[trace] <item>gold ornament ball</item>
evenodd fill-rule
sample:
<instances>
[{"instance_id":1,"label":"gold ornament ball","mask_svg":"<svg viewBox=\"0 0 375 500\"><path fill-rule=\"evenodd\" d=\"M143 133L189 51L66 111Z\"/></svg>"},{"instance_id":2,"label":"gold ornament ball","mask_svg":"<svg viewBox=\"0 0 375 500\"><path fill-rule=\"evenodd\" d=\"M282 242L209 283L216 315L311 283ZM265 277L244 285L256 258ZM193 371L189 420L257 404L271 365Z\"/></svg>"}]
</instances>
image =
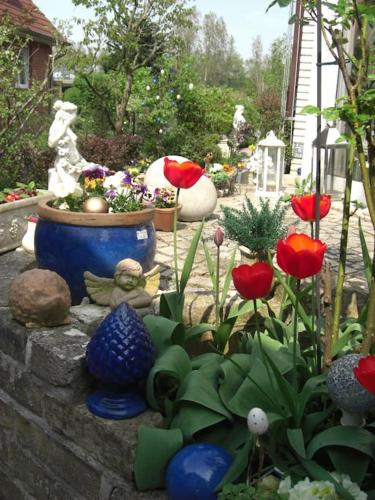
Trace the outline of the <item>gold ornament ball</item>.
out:
<instances>
[{"instance_id":1,"label":"gold ornament ball","mask_svg":"<svg viewBox=\"0 0 375 500\"><path fill-rule=\"evenodd\" d=\"M89 213L107 213L109 209L109 205L107 201L105 199L98 197L89 197L83 204L83 211Z\"/></svg>"}]
</instances>

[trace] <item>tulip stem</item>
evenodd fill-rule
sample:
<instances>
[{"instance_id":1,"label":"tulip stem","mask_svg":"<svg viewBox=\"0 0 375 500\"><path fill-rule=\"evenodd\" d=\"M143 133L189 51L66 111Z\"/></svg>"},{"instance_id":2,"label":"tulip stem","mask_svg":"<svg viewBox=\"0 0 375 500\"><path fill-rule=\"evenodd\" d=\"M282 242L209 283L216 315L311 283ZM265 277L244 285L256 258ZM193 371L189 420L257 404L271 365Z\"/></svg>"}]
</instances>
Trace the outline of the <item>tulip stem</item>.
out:
<instances>
[{"instance_id":1,"label":"tulip stem","mask_svg":"<svg viewBox=\"0 0 375 500\"><path fill-rule=\"evenodd\" d=\"M175 272L176 292L178 296L179 294L179 277L178 268L177 247L177 229L178 207L178 200L179 196L180 188L177 188L174 213L173 224L173 233L174 255L174 264Z\"/></svg>"},{"instance_id":2,"label":"tulip stem","mask_svg":"<svg viewBox=\"0 0 375 500\"><path fill-rule=\"evenodd\" d=\"M253 299L254 315L255 318L256 332L259 344L262 354L263 356L263 351L261 338L260 333L260 327L258 314L257 307L256 299Z\"/></svg>"},{"instance_id":3,"label":"tulip stem","mask_svg":"<svg viewBox=\"0 0 375 500\"><path fill-rule=\"evenodd\" d=\"M311 322L313 334L311 338L311 341L314 355L313 360L315 364L315 368L316 368L317 360L317 348L315 332L315 315L314 317L315 311L315 279L313 275L311 278L312 289L311 290ZM310 220L310 224L311 238L314 239L314 222Z\"/></svg>"},{"instance_id":4,"label":"tulip stem","mask_svg":"<svg viewBox=\"0 0 375 500\"><path fill-rule=\"evenodd\" d=\"M218 327L220 323L220 307L219 303L220 283L220 274L219 276L220 270L220 247L218 244L217 248L216 265L216 274L215 301L215 315L216 327Z\"/></svg>"},{"instance_id":5,"label":"tulip stem","mask_svg":"<svg viewBox=\"0 0 375 500\"><path fill-rule=\"evenodd\" d=\"M298 279L296 285L296 306L294 310L293 334L293 386L297 391L297 345L298 335L297 331L298 317L298 310L300 295L300 286L302 280Z\"/></svg>"}]
</instances>

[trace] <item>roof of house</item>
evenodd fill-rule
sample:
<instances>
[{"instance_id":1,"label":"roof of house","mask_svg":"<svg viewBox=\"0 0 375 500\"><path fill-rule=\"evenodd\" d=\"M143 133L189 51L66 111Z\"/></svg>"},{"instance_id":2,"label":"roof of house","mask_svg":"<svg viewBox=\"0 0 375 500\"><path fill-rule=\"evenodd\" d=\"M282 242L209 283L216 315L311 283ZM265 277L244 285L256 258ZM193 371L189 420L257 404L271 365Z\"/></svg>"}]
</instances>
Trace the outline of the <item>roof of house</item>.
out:
<instances>
[{"instance_id":1,"label":"roof of house","mask_svg":"<svg viewBox=\"0 0 375 500\"><path fill-rule=\"evenodd\" d=\"M46 38L51 42L55 39L56 30L52 23L47 18L36 6L31 0L0 0L0 18L7 14L8 14L12 22L19 27L30 33Z\"/></svg>"}]
</instances>

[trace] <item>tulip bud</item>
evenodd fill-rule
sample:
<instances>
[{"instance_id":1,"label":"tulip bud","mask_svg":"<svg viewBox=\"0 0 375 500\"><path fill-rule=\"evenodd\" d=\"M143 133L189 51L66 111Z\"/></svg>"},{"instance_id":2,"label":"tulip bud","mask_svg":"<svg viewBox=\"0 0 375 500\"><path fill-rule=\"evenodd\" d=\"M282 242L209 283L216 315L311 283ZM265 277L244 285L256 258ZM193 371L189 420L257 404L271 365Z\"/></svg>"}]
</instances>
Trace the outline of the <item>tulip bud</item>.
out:
<instances>
[{"instance_id":1,"label":"tulip bud","mask_svg":"<svg viewBox=\"0 0 375 500\"><path fill-rule=\"evenodd\" d=\"M215 243L217 247L220 247L222 245L224 238L224 233L221 228L222 227L218 226L215 232L214 239L214 243Z\"/></svg>"}]
</instances>

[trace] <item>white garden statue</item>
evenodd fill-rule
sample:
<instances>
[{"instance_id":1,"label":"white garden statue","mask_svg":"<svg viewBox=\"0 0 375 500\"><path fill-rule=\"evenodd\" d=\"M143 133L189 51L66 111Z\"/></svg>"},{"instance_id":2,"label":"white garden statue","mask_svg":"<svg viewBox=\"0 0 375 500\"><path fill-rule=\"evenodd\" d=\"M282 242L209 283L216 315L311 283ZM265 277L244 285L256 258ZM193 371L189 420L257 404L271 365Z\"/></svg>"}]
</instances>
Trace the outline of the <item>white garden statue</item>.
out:
<instances>
[{"instance_id":1,"label":"white garden statue","mask_svg":"<svg viewBox=\"0 0 375 500\"><path fill-rule=\"evenodd\" d=\"M245 118L243 115L245 107L241 104L239 104L235 106L235 111L233 119L233 133L236 145L237 147L241 141L240 139L244 129L247 123Z\"/></svg>"},{"instance_id":2,"label":"white garden statue","mask_svg":"<svg viewBox=\"0 0 375 500\"><path fill-rule=\"evenodd\" d=\"M49 178L48 185L48 190L52 192L57 197L64 197L70 194L79 193L81 189L79 185L78 180L83 168L87 163L85 159L79 153L76 145L77 137L70 128L77 116L77 106L72 103L56 100L53 107L56 112L54 121L51 126L49 131L48 144L50 148L56 148L57 154L54 164L54 167L50 168L48 174Z\"/></svg>"}]
</instances>

